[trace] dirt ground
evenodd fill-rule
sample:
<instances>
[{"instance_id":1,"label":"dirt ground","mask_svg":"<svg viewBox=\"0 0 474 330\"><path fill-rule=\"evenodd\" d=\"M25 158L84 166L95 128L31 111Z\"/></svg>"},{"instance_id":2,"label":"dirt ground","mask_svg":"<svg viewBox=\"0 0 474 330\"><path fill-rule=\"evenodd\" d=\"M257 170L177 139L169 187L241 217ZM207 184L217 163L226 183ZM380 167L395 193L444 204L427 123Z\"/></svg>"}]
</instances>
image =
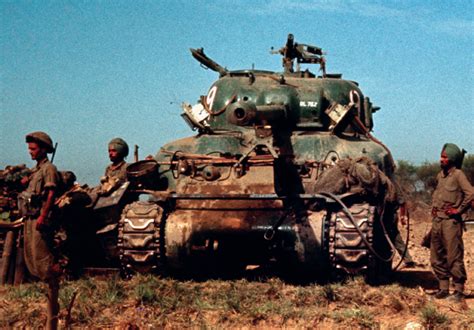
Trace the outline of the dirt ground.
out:
<instances>
[{"instance_id":1,"label":"dirt ground","mask_svg":"<svg viewBox=\"0 0 474 330\"><path fill-rule=\"evenodd\" d=\"M437 282L432 272L429 260L430 254L429 249L422 247L421 242L423 237L429 230L431 226L431 218L429 214L429 209L427 205L418 205L412 208L411 213L409 242L408 246L411 255L417 264L416 268L405 268L401 267L397 275L400 281L407 285L411 286L411 282L413 286L418 285L423 288L425 292L430 293L437 289ZM464 259L468 278L465 287L467 297L466 302L470 309L474 308L474 223L468 223L463 236L465 252ZM407 227L401 227L400 230L404 239L406 239ZM394 265L398 263L399 259L396 259Z\"/></svg>"},{"instance_id":2,"label":"dirt ground","mask_svg":"<svg viewBox=\"0 0 474 330\"><path fill-rule=\"evenodd\" d=\"M109 276L88 276L75 281L62 281L60 293L61 311L59 318L61 327L66 327L68 318L72 327L128 329L145 328L263 328L372 329L474 329L474 224L468 226L464 236L465 250L465 260L468 276L466 287L467 298L462 305L445 300L435 300L431 295L438 287L429 263L429 250L420 245L422 238L431 226L428 205L411 207L411 221L409 233L409 250L417 265L413 268L401 268L396 271L392 282L374 287L358 277L342 282L323 284L314 283L304 284L287 282L261 269L248 270L243 278L227 280L211 280L197 281L147 275L138 275L127 281ZM43 327L46 319L45 286L41 283L31 283L18 287L0 286L0 327L29 328ZM400 228L402 236L406 238L406 228ZM399 259L395 259L395 266Z\"/></svg>"}]
</instances>

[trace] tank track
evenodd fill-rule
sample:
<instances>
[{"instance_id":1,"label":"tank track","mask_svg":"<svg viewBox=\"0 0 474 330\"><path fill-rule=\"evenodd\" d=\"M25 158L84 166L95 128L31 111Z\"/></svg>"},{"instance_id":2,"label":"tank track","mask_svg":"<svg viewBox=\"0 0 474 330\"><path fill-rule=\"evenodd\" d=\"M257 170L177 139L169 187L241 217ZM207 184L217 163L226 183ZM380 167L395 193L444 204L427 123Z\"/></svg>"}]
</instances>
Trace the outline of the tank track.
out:
<instances>
[{"instance_id":1,"label":"tank track","mask_svg":"<svg viewBox=\"0 0 474 330\"><path fill-rule=\"evenodd\" d=\"M369 269L371 263L374 257L363 241L360 235L347 215L342 210L329 214L328 229L328 248L329 260L331 267L336 270L341 270L349 274L356 274ZM375 207L368 204L354 204L349 208L356 223L364 235L367 241L371 244L373 243L373 235Z\"/></svg>"},{"instance_id":2,"label":"tank track","mask_svg":"<svg viewBox=\"0 0 474 330\"><path fill-rule=\"evenodd\" d=\"M155 203L139 201L128 205L124 208L119 223L117 248L118 246L121 270L123 275L127 276L135 272L143 273L157 270L163 264L164 258L163 227L162 223L163 215L163 209Z\"/></svg>"}]
</instances>

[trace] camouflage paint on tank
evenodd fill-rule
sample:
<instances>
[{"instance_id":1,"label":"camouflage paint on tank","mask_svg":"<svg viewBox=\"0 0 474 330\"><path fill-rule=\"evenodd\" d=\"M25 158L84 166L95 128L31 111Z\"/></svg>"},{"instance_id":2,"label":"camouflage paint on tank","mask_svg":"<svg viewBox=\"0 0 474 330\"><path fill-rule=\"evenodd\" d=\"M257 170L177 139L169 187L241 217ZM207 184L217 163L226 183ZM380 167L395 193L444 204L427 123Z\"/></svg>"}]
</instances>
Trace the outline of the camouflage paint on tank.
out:
<instances>
[{"instance_id":1,"label":"camouflage paint on tank","mask_svg":"<svg viewBox=\"0 0 474 330\"><path fill-rule=\"evenodd\" d=\"M196 107L197 115L193 118L193 106L183 106L186 122L199 131L197 135L170 142L161 148L155 158L159 165L159 174L165 183L153 194L166 216L161 221L160 242L164 247L164 255L170 267L183 268L197 255L226 255L224 261L241 260L247 263L260 262L274 257L293 260L297 263L319 267L321 271L332 260L365 259L360 263L354 260L352 271L358 271L368 267L367 250L355 229L348 235L335 233L345 215L328 209L317 211L308 206L320 197L314 183L324 169L335 164L339 159L367 157L373 160L383 172L390 176L394 167L389 150L369 134L372 129L372 114L376 109L364 95L356 82L341 79L340 75L326 75L322 51L316 47L294 43L291 34L286 46L279 51L284 57L284 72L253 70L229 71L208 58L201 49L190 51L201 63L219 73L220 77L201 98L201 102ZM308 71L293 71L294 53L298 58L298 63L320 63L323 75L318 77ZM374 215L367 203L356 207L360 221L373 223ZM340 123L329 116L328 112L345 110ZM372 228L366 226L364 234L371 238ZM340 242L330 243L328 237L341 238ZM347 267L334 261L334 266ZM209 117L200 117L208 111ZM269 232L277 236L266 237ZM288 47L296 47L289 53ZM137 236L146 234L135 232Z\"/></svg>"},{"instance_id":2,"label":"camouflage paint on tank","mask_svg":"<svg viewBox=\"0 0 474 330\"><path fill-rule=\"evenodd\" d=\"M299 123L313 123L326 124L323 111L331 102L335 101L343 105L348 104L350 91L354 90L363 98L362 92L354 82L339 79L327 78L303 78L268 72L246 70L242 71L232 72L228 75L221 78L211 86L205 100L209 102L210 109L215 112L226 107L231 99L253 103L257 105L284 104L289 108L287 124L293 126ZM226 129L238 130L242 129L231 124L226 120L226 116L223 114L212 118L210 124L213 129Z\"/></svg>"}]
</instances>

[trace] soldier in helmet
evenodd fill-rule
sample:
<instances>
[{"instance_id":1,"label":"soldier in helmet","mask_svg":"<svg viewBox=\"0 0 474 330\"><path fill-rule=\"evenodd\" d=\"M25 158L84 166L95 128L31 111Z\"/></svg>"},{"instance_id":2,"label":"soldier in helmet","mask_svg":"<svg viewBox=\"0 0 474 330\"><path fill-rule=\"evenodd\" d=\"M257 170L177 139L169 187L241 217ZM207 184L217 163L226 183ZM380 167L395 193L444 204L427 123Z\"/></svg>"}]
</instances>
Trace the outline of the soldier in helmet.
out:
<instances>
[{"instance_id":1,"label":"soldier in helmet","mask_svg":"<svg viewBox=\"0 0 474 330\"><path fill-rule=\"evenodd\" d=\"M467 278L463 257L464 251L462 235L463 231L463 225L461 215L469 208L474 196L474 190L464 173L460 170L465 150L461 151L455 144L448 143L443 146L440 158L441 171L437 176L437 185L432 197L432 226L430 252L430 259L433 270L439 282L439 290L434 297L438 299L443 299L449 296L449 283L451 278L453 282L455 291L450 298L458 302L462 301L464 297L464 284Z\"/></svg>"},{"instance_id":2,"label":"soldier in helmet","mask_svg":"<svg viewBox=\"0 0 474 330\"><path fill-rule=\"evenodd\" d=\"M108 150L109 158L112 163L106 168L104 177L101 178L102 193L105 194L113 190L127 180L127 175L126 170L127 164L125 161L125 157L129 154L129 149L127 143L123 139L119 138L114 138L109 142L108 146Z\"/></svg>"},{"instance_id":3,"label":"soldier in helmet","mask_svg":"<svg viewBox=\"0 0 474 330\"><path fill-rule=\"evenodd\" d=\"M48 282L51 295L48 304L48 325L57 325L57 317L53 317L59 312L59 305L57 299L57 294L59 287L58 274L59 276L59 265L57 264L52 252L52 244L48 227L50 224L50 212L53 207L60 178L57 169L48 159L47 154L54 151L53 143L49 135L43 132L34 132L26 135L26 141L31 158L36 161L36 166L32 171L26 191L27 197L23 199L27 201L25 206L24 241L24 245L25 263L30 273L34 276L44 281Z\"/></svg>"},{"instance_id":4,"label":"soldier in helmet","mask_svg":"<svg viewBox=\"0 0 474 330\"><path fill-rule=\"evenodd\" d=\"M36 161L36 167L34 168L30 177L26 191L31 194L31 203L25 224L25 260L28 268L31 274L43 280L48 279L51 275L51 268L53 265L53 257L46 243L43 238L42 232L48 226L49 214L54 204L55 198L55 193L59 184L59 175L57 169L48 159L47 154L54 151L51 138L45 132L34 132L26 135L26 140L31 158Z\"/></svg>"}]
</instances>

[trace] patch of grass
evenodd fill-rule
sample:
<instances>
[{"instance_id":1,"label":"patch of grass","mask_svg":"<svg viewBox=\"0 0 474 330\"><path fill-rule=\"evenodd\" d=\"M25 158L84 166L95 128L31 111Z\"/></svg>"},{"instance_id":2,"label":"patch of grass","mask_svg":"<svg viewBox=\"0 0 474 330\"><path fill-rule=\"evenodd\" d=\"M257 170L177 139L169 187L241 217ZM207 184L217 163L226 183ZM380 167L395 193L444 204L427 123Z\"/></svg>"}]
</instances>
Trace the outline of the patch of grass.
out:
<instances>
[{"instance_id":1,"label":"patch of grass","mask_svg":"<svg viewBox=\"0 0 474 330\"><path fill-rule=\"evenodd\" d=\"M87 301L87 299L84 299L82 295L79 295L72 313L74 322L81 324L93 324L93 322L96 312L101 312L100 310L96 310L97 305Z\"/></svg>"},{"instance_id":2,"label":"patch of grass","mask_svg":"<svg viewBox=\"0 0 474 330\"><path fill-rule=\"evenodd\" d=\"M331 302L338 300L338 297L336 293L336 286L332 285L326 285L322 287L316 284L308 286L299 286L294 288L292 292L288 292L287 295L291 300L295 308L299 308L302 307L306 309L309 307L313 307L326 306ZM288 299L288 297L284 297L281 299Z\"/></svg>"},{"instance_id":3,"label":"patch of grass","mask_svg":"<svg viewBox=\"0 0 474 330\"><path fill-rule=\"evenodd\" d=\"M277 309L278 309L275 305L275 303L271 301L266 302L266 303L253 306L245 313L248 314L251 319L252 324L256 325L259 321L265 320L269 318L275 311Z\"/></svg>"},{"instance_id":4,"label":"patch of grass","mask_svg":"<svg viewBox=\"0 0 474 330\"><path fill-rule=\"evenodd\" d=\"M39 304L25 301L19 302L11 302L7 303L3 302L0 306L0 328L37 328L44 327L44 323L46 320L46 316L42 308L44 307Z\"/></svg>"},{"instance_id":5,"label":"patch of grass","mask_svg":"<svg viewBox=\"0 0 474 330\"><path fill-rule=\"evenodd\" d=\"M135 298L138 304L152 304L156 302L158 298L158 297L154 291L153 287L148 283L139 283L135 288L134 292Z\"/></svg>"},{"instance_id":6,"label":"patch of grass","mask_svg":"<svg viewBox=\"0 0 474 330\"><path fill-rule=\"evenodd\" d=\"M322 287L322 295L327 301L328 302L333 302L337 300L338 298L334 286L331 284L327 284Z\"/></svg>"},{"instance_id":7,"label":"patch of grass","mask_svg":"<svg viewBox=\"0 0 474 330\"><path fill-rule=\"evenodd\" d=\"M310 302L314 296L315 296L313 292L304 287L298 287L294 295L293 304L297 307L303 307L309 305Z\"/></svg>"},{"instance_id":8,"label":"patch of grass","mask_svg":"<svg viewBox=\"0 0 474 330\"><path fill-rule=\"evenodd\" d=\"M112 320L109 315L104 315L101 313L100 313L97 318L98 319L94 320L94 326L98 328L111 328L113 324Z\"/></svg>"},{"instance_id":9,"label":"patch of grass","mask_svg":"<svg viewBox=\"0 0 474 330\"><path fill-rule=\"evenodd\" d=\"M26 322L27 322L26 326L29 327L36 329L43 327L44 327L46 320L46 316L44 312L40 307L35 305L36 306L31 306L27 309Z\"/></svg>"},{"instance_id":10,"label":"patch of grass","mask_svg":"<svg viewBox=\"0 0 474 330\"><path fill-rule=\"evenodd\" d=\"M22 313L21 309L17 308L19 307L12 304L6 304L0 308L0 327L5 328L9 328L13 326L17 321L21 320L24 316Z\"/></svg>"},{"instance_id":11,"label":"patch of grass","mask_svg":"<svg viewBox=\"0 0 474 330\"><path fill-rule=\"evenodd\" d=\"M59 292L58 299L59 297L60 307L61 309L66 308L70 303L72 299L75 289L73 286L67 285L69 286L61 286Z\"/></svg>"},{"instance_id":12,"label":"patch of grass","mask_svg":"<svg viewBox=\"0 0 474 330\"><path fill-rule=\"evenodd\" d=\"M428 329L433 329L437 327L444 326L448 325L450 322L449 318L444 314L438 311L435 306L434 306L430 304L428 305L427 305L421 309L421 316L423 325Z\"/></svg>"},{"instance_id":13,"label":"patch of grass","mask_svg":"<svg viewBox=\"0 0 474 330\"><path fill-rule=\"evenodd\" d=\"M60 287L61 319L65 317L65 311L71 300L74 292L79 291L71 312L72 327L103 327L108 328L134 326L142 328L191 327L203 328L282 327L295 328L314 327L321 323L327 326L361 328L378 328L387 325L377 323L387 314L403 314L395 319L403 321L404 317L419 315L422 307L424 324L427 328L453 326L457 328L468 327L474 322L474 311L468 311L460 317L434 312L426 306L426 299L415 290L395 285L372 287L357 278L342 283L316 284L297 284L285 282L278 278L267 278L263 281L253 281L249 279L192 281L173 278L162 278L150 275L138 275L127 281L114 277L103 279L94 278L62 282ZM14 288L0 287L0 327L43 327L46 319L46 286L40 282Z\"/></svg>"},{"instance_id":14,"label":"patch of grass","mask_svg":"<svg viewBox=\"0 0 474 330\"><path fill-rule=\"evenodd\" d=\"M267 299L279 299L281 296L281 289L283 285L282 281L279 279L273 278L268 281L268 287L265 291L265 296L266 294Z\"/></svg>"},{"instance_id":15,"label":"patch of grass","mask_svg":"<svg viewBox=\"0 0 474 330\"><path fill-rule=\"evenodd\" d=\"M105 305L109 305L117 303L123 299L125 298L125 289L122 283L115 277L114 277L109 281L107 282L105 290L101 292L102 299L101 300Z\"/></svg>"},{"instance_id":16,"label":"patch of grass","mask_svg":"<svg viewBox=\"0 0 474 330\"><path fill-rule=\"evenodd\" d=\"M86 278L82 278L76 282L72 282L70 283L77 287L81 290L79 291L84 292L90 295L91 295L96 292L97 288L97 281L94 281L94 279L90 277Z\"/></svg>"},{"instance_id":17,"label":"patch of grass","mask_svg":"<svg viewBox=\"0 0 474 330\"><path fill-rule=\"evenodd\" d=\"M392 284L385 286L381 287L382 293L386 296L391 297L388 303L396 312L400 308L404 309L414 314L418 314L421 309L426 305L428 299L426 295L419 295L417 290L415 294L413 290L402 287L398 284ZM395 300L391 299L396 296Z\"/></svg>"},{"instance_id":18,"label":"patch of grass","mask_svg":"<svg viewBox=\"0 0 474 330\"><path fill-rule=\"evenodd\" d=\"M363 328L368 328L372 329L374 328L378 328L378 323L374 319L373 315L369 312L363 309L355 308L347 309L341 311L337 311L332 314L331 317L334 321L352 326L357 325Z\"/></svg>"},{"instance_id":19,"label":"patch of grass","mask_svg":"<svg viewBox=\"0 0 474 330\"><path fill-rule=\"evenodd\" d=\"M364 305L369 306L379 306L379 304L383 301L385 294L383 290L371 288L371 289L367 290L362 293L361 301Z\"/></svg>"},{"instance_id":20,"label":"patch of grass","mask_svg":"<svg viewBox=\"0 0 474 330\"><path fill-rule=\"evenodd\" d=\"M389 301L389 305L395 312L399 312L401 311L405 308L403 303L396 297L394 296L390 296Z\"/></svg>"},{"instance_id":21,"label":"patch of grass","mask_svg":"<svg viewBox=\"0 0 474 330\"><path fill-rule=\"evenodd\" d=\"M14 300L21 299L19 300L28 299L34 299L41 298L46 296L46 287L38 282L34 283L16 286L10 286L8 292L9 298Z\"/></svg>"},{"instance_id":22,"label":"patch of grass","mask_svg":"<svg viewBox=\"0 0 474 330\"><path fill-rule=\"evenodd\" d=\"M232 288L225 297L225 305L223 306L226 306L228 310L239 313L243 311L244 309L244 305L245 299L244 294Z\"/></svg>"}]
</instances>

